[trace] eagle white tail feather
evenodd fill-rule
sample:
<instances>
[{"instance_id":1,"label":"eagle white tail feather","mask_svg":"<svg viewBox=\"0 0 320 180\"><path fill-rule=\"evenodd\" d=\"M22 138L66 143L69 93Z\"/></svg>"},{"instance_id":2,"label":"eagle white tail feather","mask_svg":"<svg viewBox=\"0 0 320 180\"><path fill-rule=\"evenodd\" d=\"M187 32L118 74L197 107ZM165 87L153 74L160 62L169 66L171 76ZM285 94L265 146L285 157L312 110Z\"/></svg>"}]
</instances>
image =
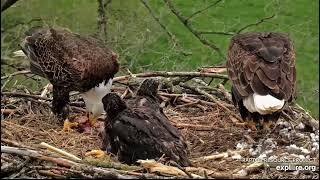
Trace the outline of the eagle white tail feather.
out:
<instances>
[{"instance_id":1,"label":"eagle white tail feather","mask_svg":"<svg viewBox=\"0 0 320 180\"><path fill-rule=\"evenodd\" d=\"M108 83L106 85L104 81L97 86L84 93L81 94L85 102L87 111L88 111L93 114L94 117L97 117L101 115L104 111L103 105L102 102L102 98L107 94L111 92L111 90L113 79L109 79Z\"/></svg>"},{"instance_id":2,"label":"eagle white tail feather","mask_svg":"<svg viewBox=\"0 0 320 180\"><path fill-rule=\"evenodd\" d=\"M255 93L252 95L251 95L243 100L243 103L246 108L251 112L258 112L258 113L263 115L268 114L270 114L279 110L284 106L284 100L280 100L268 94L269 95L262 96Z\"/></svg>"},{"instance_id":3,"label":"eagle white tail feather","mask_svg":"<svg viewBox=\"0 0 320 180\"><path fill-rule=\"evenodd\" d=\"M27 55L25 55L25 53L21 50L20 50L13 52L14 56L12 57L27 57Z\"/></svg>"}]
</instances>

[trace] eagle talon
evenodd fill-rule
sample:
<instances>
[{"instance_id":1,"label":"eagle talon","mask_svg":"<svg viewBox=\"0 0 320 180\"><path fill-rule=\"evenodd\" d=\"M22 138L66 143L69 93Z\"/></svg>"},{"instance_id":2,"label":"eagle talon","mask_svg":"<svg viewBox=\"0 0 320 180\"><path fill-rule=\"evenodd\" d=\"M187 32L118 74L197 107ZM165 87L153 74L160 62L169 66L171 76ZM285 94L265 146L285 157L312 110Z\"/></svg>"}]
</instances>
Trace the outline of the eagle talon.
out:
<instances>
[{"instance_id":1,"label":"eagle talon","mask_svg":"<svg viewBox=\"0 0 320 180\"><path fill-rule=\"evenodd\" d=\"M78 125L78 123L76 122L70 122L67 118L64 122L63 129L63 131L69 131L67 132L71 131L73 127L77 127Z\"/></svg>"},{"instance_id":2,"label":"eagle talon","mask_svg":"<svg viewBox=\"0 0 320 180\"><path fill-rule=\"evenodd\" d=\"M253 131L257 131L257 127L255 122L253 120L249 120L246 122L246 126Z\"/></svg>"},{"instance_id":3,"label":"eagle talon","mask_svg":"<svg viewBox=\"0 0 320 180\"><path fill-rule=\"evenodd\" d=\"M106 153L104 151L100 150L92 150L90 151L86 153L85 152L85 156L92 156L96 158L101 158L105 157Z\"/></svg>"},{"instance_id":4,"label":"eagle talon","mask_svg":"<svg viewBox=\"0 0 320 180\"><path fill-rule=\"evenodd\" d=\"M270 131L270 126L273 124L269 121L264 121L263 124L263 129L267 131Z\"/></svg>"},{"instance_id":5,"label":"eagle talon","mask_svg":"<svg viewBox=\"0 0 320 180\"><path fill-rule=\"evenodd\" d=\"M88 120L90 124L92 127L96 124L97 120L96 118L92 117L90 117L90 115Z\"/></svg>"}]
</instances>

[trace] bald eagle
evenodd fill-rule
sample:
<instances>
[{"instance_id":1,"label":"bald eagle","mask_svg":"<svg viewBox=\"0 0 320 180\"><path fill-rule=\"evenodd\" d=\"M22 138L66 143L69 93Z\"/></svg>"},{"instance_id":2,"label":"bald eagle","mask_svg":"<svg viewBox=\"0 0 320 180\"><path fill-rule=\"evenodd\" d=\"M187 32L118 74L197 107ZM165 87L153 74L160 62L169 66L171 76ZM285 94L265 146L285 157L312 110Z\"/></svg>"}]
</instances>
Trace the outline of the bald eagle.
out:
<instances>
[{"instance_id":1,"label":"bald eagle","mask_svg":"<svg viewBox=\"0 0 320 180\"><path fill-rule=\"evenodd\" d=\"M105 123L105 131L110 142L111 148L111 152L118 155L119 161L129 164L135 164L138 159L156 159L162 157L162 154L166 158L176 162L182 166L189 166L190 162L188 158L188 150L187 145L178 130L170 124L169 120L163 112L156 98L159 83L151 79L146 79L141 85L134 98L128 99L126 102L120 98L117 94L113 93L108 94L102 99L107 116Z\"/></svg>"},{"instance_id":2,"label":"bald eagle","mask_svg":"<svg viewBox=\"0 0 320 180\"><path fill-rule=\"evenodd\" d=\"M79 91L84 99L89 116L90 122L94 123L96 119L103 111L102 99L106 94L110 92L114 75L118 72L119 68L118 57L110 48L106 47L98 40L92 37L83 36L73 33L66 29L62 28L40 27L35 27L25 32L26 36L20 45L22 50L30 60L30 68L31 72L47 79L53 84L53 93L52 110L60 120L64 120L68 118L69 110L68 106L69 100L69 91Z\"/></svg>"},{"instance_id":3,"label":"bald eagle","mask_svg":"<svg viewBox=\"0 0 320 180\"><path fill-rule=\"evenodd\" d=\"M234 36L231 40L228 52L227 66L229 79L232 81L232 98L234 103L238 108L243 119L248 121L247 122L250 129L257 130L256 125L258 125L264 129L268 130L273 121L275 121L279 118L281 111L286 103L294 100L295 96L296 83L295 52L293 45L293 43L286 34L273 32L249 32Z\"/></svg>"}]
</instances>

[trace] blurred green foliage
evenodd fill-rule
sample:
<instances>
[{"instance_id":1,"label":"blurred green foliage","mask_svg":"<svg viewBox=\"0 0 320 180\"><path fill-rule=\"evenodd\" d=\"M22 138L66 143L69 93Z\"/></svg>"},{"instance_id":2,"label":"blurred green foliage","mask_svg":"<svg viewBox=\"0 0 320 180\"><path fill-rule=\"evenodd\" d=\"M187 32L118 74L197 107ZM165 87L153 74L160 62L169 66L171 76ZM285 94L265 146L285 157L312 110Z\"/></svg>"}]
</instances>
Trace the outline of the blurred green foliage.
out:
<instances>
[{"instance_id":1,"label":"blurred green foliage","mask_svg":"<svg viewBox=\"0 0 320 180\"><path fill-rule=\"evenodd\" d=\"M175 37L178 41L178 45L174 45L166 33L152 17L142 3L138 0L113 0L107 7L107 43L120 55L121 65L129 67L133 73L149 70L185 71L194 70L202 66L210 66L225 63L216 52L202 44L178 19L170 10L162 0L151 0L147 1L154 13ZM200 31L234 32L249 24L257 23L260 19L274 15L276 16L256 26L251 26L243 31L272 31L289 33L295 44L298 85L298 103L310 110L315 117L319 119L319 27L319 0L272 0L268 1L258 0L225 0L191 18L191 23L194 28ZM17 3L1 14L1 51L2 63L6 58L10 65L12 52L20 49L18 45L25 30L36 25L47 25L67 27L73 31L84 34L95 34L97 30L97 8L98 4L96 0L19 0ZM173 4L186 18L198 10L202 9L215 2L215 0L174 0ZM208 34L203 36L219 47L225 55L231 36L223 35ZM2 64L2 74L17 70ZM27 62L21 60L18 64L26 68Z\"/></svg>"}]
</instances>

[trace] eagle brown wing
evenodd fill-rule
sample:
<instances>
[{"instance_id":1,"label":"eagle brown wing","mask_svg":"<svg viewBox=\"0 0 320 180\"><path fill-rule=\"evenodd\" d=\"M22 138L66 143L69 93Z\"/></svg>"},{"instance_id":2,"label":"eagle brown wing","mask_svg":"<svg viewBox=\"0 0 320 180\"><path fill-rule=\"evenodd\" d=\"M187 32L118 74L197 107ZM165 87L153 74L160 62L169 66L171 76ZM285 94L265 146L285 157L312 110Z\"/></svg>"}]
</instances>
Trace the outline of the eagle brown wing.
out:
<instances>
[{"instance_id":1,"label":"eagle brown wing","mask_svg":"<svg viewBox=\"0 0 320 180\"><path fill-rule=\"evenodd\" d=\"M292 42L286 34L270 32L250 32L237 35L232 38L229 48L227 65L229 78L230 78L240 98L246 97L255 92L261 95L265 95L269 94L280 99L284 99L287 101L291 101L294 95L296 83L295 54L293 44Z\"/></svg>"},{"instance_id":2,"label":"eagle brown wing","mask_svg":"<svg viewBox=\"0 0 320 180\"><path fill-rule=\"evenodd\" d=\"M31 71L32 71L47 78L55 85L67 87L73 87L74 90L82 91L86 91L105 80L112 78L118 72L119 66L116 55L112 51L112 50L105 46L97 40L91 37L86 37L73 33L68 30L60 28L47 28L37 27L29 30L26 34L29 35L25 40L21 48L28 54L31 59Z\"/></svg>"},{"instance_id":3,"label":"eagle brown wing","mask_svg":"<svg viewBox=\"0 0 320 180\"><path fill-rule=\"evenodd\" d=\"M115 153L119 155L119 160L130 164L134 163L139 159L146 159L159 158L164 154L171 159L183 166L189 166L190 162L188 159L188 150L187 145L179 132L175 127L171 125L167 117L159 109L155 108L157 106L149 106L154 102L150 102L145 98L137 98L144 103L142 103L138 100L127 103L128 108L118 114L115 118L111 119L107 127L107 131L111 141L112 153ZM138 104L133 104L135 102Z\"/></svg>"}]
</instances>

